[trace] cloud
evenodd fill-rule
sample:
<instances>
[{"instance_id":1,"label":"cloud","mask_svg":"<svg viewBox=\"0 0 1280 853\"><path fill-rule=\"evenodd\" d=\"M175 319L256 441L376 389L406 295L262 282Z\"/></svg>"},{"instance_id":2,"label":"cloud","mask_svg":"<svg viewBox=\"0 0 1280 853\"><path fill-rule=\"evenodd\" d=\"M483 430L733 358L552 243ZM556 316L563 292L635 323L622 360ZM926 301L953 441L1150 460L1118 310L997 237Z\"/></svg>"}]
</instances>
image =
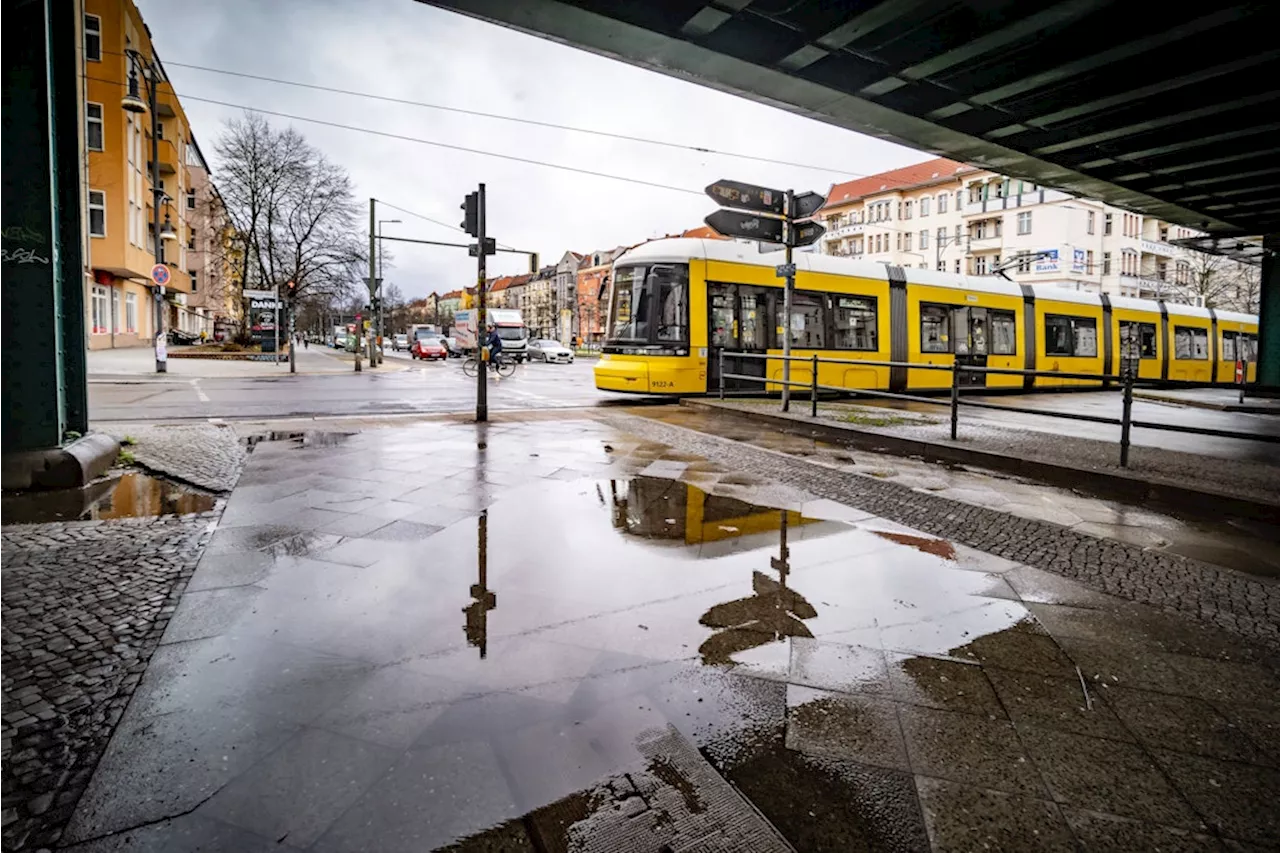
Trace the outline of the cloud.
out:
<instances>
[{"instance_id":1,"label":"cloud","mask_svg":"<svg viewBox=\"0 0 1280 853\"><path fill-rule=\"evenodd\" d=\"M405 0L370 0L361 3L239 0L210 3L137 0L179 96L195 96L684 187L697 192L718 177L824 193L834 181L923 160L918 152L593 54ZM566 250L604 249L699 225L715 206L706 196L647 187L303 122L292 122L306 138L351 174L362 203L372 196L450 224L461 220L461 199L481 181L487 183L489 233L508 246L540 252L546 264ZM387 96L842 169L834 173L762 163L249 80L183 67L174 63L206 66ZM462 250L396 243L395 268L386 275L411 297L473 283L476 263ZM223 122L239 111L186 98L182 102L203 150L210 156ZM378 217L404 220L383 233L431 240L466 241L466 236L391 210ZM489 260L492 273L522 272L527 262L522 256L500 255Z\"/></svg>"}]
</instances>

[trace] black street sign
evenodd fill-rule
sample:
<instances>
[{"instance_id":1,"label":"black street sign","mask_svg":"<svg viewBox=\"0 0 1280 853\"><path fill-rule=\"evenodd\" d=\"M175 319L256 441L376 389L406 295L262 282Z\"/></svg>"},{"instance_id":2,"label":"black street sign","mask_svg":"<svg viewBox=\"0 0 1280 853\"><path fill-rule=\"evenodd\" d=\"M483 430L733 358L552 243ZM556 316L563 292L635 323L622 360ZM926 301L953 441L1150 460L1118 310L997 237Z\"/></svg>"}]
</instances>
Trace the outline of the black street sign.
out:
<instances>
[{"instance_id":1,"label":"black street sign","mask_svg":"<svg viewBox=\"0 0 1280 853\"><path fill-rule=\"evenodd\" d=\"M805 222L791 225L791 239L790 244L795 247L811 245L819 239L826 230L824 226L814 222Z\"/></svg>"},{"instance_id":2,"label":"black street sign","mask_svg":"<svg viewBox=\"0 0 1280 853\"><path fill-rule=\"evenodd\" d=\"M794 196L793 209L790 215L792 219L805 219L816 213L826 202L826 197L811 191Z\"/></svg>"},{"instance_id":3,"label":"black street sign","mask_svg":"<svg viewBox=\"0 0 1280 853\"><path fill-rule=\"evenodd\" d=\"M722 236L735 237L779 243L783 241L784 221L779 219L731 210L724 209L716 211L704 219L705 223ZM818 239L816 234L813 239Z\"/></svg>"},{"instance_id":4,"label":"black street sign","mask_svg":"<svg viewBox=\"0 0 1280 853\"><path fill-rule=\"evenodd\" d=\"M784 207L785 192L773 189L727 180L721 180L706 187L705 192L721 206L781 215Z\"/></svg>"}]
</instances>

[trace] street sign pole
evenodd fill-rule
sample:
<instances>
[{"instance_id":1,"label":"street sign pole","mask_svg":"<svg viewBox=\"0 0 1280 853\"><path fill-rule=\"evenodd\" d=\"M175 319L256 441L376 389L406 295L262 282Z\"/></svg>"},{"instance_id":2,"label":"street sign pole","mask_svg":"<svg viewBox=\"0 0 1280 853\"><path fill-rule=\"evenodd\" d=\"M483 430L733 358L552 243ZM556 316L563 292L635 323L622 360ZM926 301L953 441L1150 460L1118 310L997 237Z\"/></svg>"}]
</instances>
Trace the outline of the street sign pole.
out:
<instances>
[{"instance_id":1,"label":"street sign pole","mask_svg":"<svg viewBox=\"0 0 1280 853\"><path fill-rule=\"evenodd\" d=\"M280 353L280 310L279 291L277 285L274 298L274 334L275 346L273 356L277 365L281 362L279 361Z\"/></svg>"},{"instance_id":2,"label":"street sign pole","mask_svg":"<svg viewBox=\"0 0 1280 853\"><path fill-rule=\"evenodd\" d=\"M794 283L794 270L791 233L785 233L784 238L786 271L784 293L784 325L783 350L784 362L783 367L782 412L789 412L791 368L791 340L792 306ZM789 189L785 193L784 205L785 229L790 230L791 226L790 219L794 203L794 192Z\"/></svg>"},{"instance_id":3,"label":"street sign pole","mask_svg":"<svg viewBox=\"0 0 1280 853\"><path fill-rule=\"evenodd\" d=\"M481 339L486 332L486 296L485 292L487 244L486 239L486 216L485 183L480 183L478 187L477 204L478 215L477 254L477 282L476 355L479 362L477 376L476 421L480 423L487 422L487 387L489 363L486 357L485 342Z\"/></svg>"}]
</instances>

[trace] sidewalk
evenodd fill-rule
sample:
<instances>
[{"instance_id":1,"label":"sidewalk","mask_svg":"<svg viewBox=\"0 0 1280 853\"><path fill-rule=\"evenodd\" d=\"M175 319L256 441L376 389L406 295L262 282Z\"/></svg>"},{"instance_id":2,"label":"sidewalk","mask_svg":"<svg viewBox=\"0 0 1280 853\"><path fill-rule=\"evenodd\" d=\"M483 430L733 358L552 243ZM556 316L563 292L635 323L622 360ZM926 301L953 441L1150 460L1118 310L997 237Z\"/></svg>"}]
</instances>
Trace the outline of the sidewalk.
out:
<instances>
[{"instance_id":1,"label":"sidewalk","mask_svg":"<svg viewBox=\"0 0 1280 853\"><path fill-rule=\"evenodd\" d=\"M154 353L150 348L139 348L89 351L87 355L89 380L115 379L122 380L162 380L169 376L182 378L217 377L271 378L290 375L288 362L275 363L271 362L186 358L171 358L167 360L167 374L155 373ZM302 374L323 374L353 372L351 356L319 345L297 350L297 373ZM177 346L170 351L181 351Z\"/></svg>"},{"instance_id":2,"label":"sidewalk","mask_svg":"<svg viewBox=\"0 0 1280 853\"><path fill-rule=\"evenodd\" d=\"M1231 412L1280 415L1280 399L1246 396L1241 403L1238 389L1206 388L1202 389L1135 389L1133 397L1185 406Z\"/></svg>"}]
</instances>

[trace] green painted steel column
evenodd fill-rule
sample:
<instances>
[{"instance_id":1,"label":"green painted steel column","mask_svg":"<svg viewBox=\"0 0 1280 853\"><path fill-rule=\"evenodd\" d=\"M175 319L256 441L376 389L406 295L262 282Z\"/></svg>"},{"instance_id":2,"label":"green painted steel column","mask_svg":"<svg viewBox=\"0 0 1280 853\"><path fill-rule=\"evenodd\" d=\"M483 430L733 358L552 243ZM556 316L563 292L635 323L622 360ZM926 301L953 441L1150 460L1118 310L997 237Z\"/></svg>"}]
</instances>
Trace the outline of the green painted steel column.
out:
<instances>
[{"instance_id":1,"label":"green painted steel column","mask_svg":"<svg viewBox=\"0 0 1280 853\"><path fill-rule=\"evenodd\" d=\"M3 187L2 330L0 346L3 410L0 434L5 452L59 447L68 431L86 432L87 418L80 160L76 4L54 0L32 0L7 5L3 38L3 110L0 114L0 169Z\"/></svg>"},{"instance_id":2,"label":"green painted steel column","mask_svg":"<svg viewBox=\"0 0 1280 853\"><path fill-rule=\"evenodd\" d=\"M1264 248L1268 250L1263 254L1260 291L1259 328L1259 349L1257 371L1257 381L1259 385L1280 390L1280 235L1269 235L1264 238Z\"/></svg>"}]
</instances>

